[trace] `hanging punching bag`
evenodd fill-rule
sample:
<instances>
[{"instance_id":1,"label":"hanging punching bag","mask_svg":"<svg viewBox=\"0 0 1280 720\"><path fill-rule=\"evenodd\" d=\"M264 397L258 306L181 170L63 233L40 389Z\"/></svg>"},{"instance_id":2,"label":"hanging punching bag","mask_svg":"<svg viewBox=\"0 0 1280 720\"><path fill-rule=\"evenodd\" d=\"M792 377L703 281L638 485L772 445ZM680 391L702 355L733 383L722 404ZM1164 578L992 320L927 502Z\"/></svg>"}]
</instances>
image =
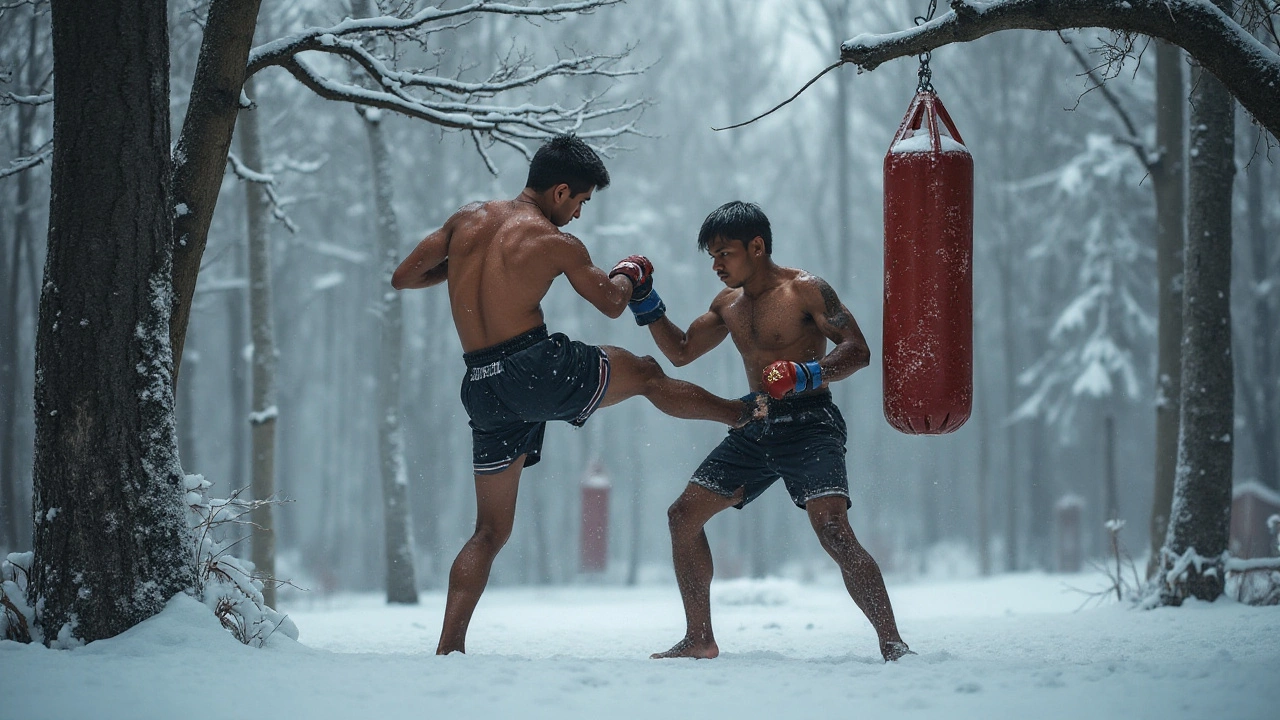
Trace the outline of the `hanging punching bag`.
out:
<instances>
[{"instance_id":1,"label":"hanging punching bag","mask_svg":"<svg viewBox=\"0 0 1280 720\"><path fill-rule=\"evenodd\" d=\"M885 417L894 428L909 434L946 434L960 427L970 416L972 397L972 258L973 160L941 102L932 91L917 92L884 159L884 238L883 380Z\"/></svg>"}]
</instances>

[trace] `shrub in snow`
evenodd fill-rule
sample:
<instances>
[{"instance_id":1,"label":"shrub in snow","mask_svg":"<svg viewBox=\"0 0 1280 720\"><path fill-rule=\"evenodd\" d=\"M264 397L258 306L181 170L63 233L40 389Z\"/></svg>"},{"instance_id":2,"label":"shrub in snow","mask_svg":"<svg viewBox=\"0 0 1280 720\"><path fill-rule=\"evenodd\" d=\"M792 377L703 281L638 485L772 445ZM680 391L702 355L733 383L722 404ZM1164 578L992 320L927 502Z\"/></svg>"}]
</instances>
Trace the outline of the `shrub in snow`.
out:
<instances>
[{"instance_id":1,"label":"shrub in snow","mask_svg":"<svg viewBox=\"0 0 1280 720\"><path fill-rule=\"evenodd\" d=\"M278 502L274 500L241 500L237 491L228 499L210 499L206 493L211 484L200 475L186 475L184 479L189 520L193 529L197 584L191 593L214 612L224 627L244 644L260 647L277 630L296 640L298 636L297 627L290 619L266 605L262 593L265 583L278 581L258 573L250 560L235 557L229 552L246 537L231 537L237 529L250 523L244 518L261 506Z\"/></svg>"},{"instance_id":2,"label":"shrub in snow","mask_svg":"<svg viewBox=\"0 0 1280 720\"><path fill-rule=\"evenodd\" d=\"M35 623L34 612L26 603L26 592L33 553L11 553L0 565L0 639L29 643L33 640L41 640L40 632Z\"/></svg>"}]
</instances>

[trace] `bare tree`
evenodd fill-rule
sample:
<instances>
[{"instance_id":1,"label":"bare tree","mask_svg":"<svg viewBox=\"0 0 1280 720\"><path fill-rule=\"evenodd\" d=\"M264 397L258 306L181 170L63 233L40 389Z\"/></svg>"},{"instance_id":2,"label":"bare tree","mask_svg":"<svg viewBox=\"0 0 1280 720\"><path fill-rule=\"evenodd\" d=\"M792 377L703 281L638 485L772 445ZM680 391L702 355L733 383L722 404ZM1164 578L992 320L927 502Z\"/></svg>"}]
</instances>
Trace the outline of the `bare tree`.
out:
<instances>
[{"instance_id":1,"label":"bare tree","mask_svg":"<svg viewBox=\"0 0 1280 720\"><path fill-rule=\"evenodd\" d=\"M1169 525L1161 555L1161 567L1155 578L1160 604L1179 604L1189 596L1213 601L1223 592L1231 506L1234 417L1234 399L1230 304L1232 228L1232 195L1234 176L1234 106L1227 88L1201 66L1193 69L1187 229L1184 278L1182 382L1177 465ZM1227 9L1234 0L1217 0Z\"/></svg>"},{"instance_id":2,"label":"bare tree","mask_svg":"<svg viewBox=\"0 0 1280 720\"><path fill-rule=\"evenodd\" d=\"M524 54L502 62L484 82L468 82L412 69L404 70L365 49L365 37L384 37L408 43L424 43L431 34L446 32L487 14L556 20L570 14L590 12L622 0L584 0L541 6L526 6L477 1L451 9L428 7L406 17L348 19L329 27L312 27L251 49L260 0L211 0L187 113L175 152L174 189L176 202L188 210L175 221L174 306L171 341L178 359L184 342L192 298L226 160L245 79L268 67L280 67L323 98L397 112L441 127L470 133L487 165L494 167L483 143L492 141L528 153L525 142L572 130L585 138L606 139L634 131L633 121L610 127L595 127L595 122L630 113L644 105L642 100L601 106L598 97L590 97L575 105L525 103L505 104L491 100L557 77L594 76L612 77L633 72L614 68L623 55L574 55L536 67ZM369 79L371 89L331 77L299 55L312 51L348 61Z\"/></svg>"},{"instance_id":3,"label":"bare tree","mask_svg":"<svg viewBox=\"0 0 1280 720\"><path fill-rule=\"evenodd\" d=\"M270 230L269 224L272 207L272 178L259 172L265 167L256 108L242 110L240 146L243 156L243 164L232 157L232 163L239 175L245 179L249 284L249 312L252 343L252 404L248 418L233 418L236 424L247 420L251 427L251 486L253 499L260 502L252 512L251 558L257 571L269 577L275 577L275 527L271 500L275 494L276 423L279 416L276 370L278 363L273 315ZM275 586L268 582L263 591L264 601L269 607L276 608ZM257 97L252 77L245 82L245 97Z\"/></svg>"}]
</instances>

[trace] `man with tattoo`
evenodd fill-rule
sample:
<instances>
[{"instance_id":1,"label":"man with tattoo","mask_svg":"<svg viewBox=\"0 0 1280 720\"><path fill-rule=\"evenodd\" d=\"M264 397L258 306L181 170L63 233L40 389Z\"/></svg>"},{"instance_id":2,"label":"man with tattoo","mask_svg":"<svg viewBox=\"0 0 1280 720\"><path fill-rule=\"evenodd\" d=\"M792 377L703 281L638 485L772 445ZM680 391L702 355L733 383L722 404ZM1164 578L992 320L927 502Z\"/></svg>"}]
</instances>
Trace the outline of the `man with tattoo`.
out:
<instances>
[{"instance_id":1,"label":"man with tattoo","mask_svg":"<svg viewBox=\"0 0 1280 720\"><path fill-rule=\"evenodd\" d=\"M705 219L698 237L698 248L709 253L716 276L727 286L712 301L710 309L683 331L664 316L648 325L660 350L675 366L682 366L710 351L730 335L741 354L752 396L769 395L767 416L729 430L727 438L705 459L668 512L676 576L685 608L687 628L684 638L670 649L651 657L715 658L720 652L712 632L709 592L713 572L712 557L704 527L711 517L730 507L743 508L781 477L794 503L806 511L822 546L839 566L849 594L874 627L883 659L890 662L911 653L899 633L879 566L857 540L848 522L849 495L845 461L846 425L826 386L868 366L871 354L859 326L828 283L815 275L773 263L770 223L757 204L734 201L720 207ZM826 340L834 342L832 352L826 353Z\"/></svg>"}]
</instances>

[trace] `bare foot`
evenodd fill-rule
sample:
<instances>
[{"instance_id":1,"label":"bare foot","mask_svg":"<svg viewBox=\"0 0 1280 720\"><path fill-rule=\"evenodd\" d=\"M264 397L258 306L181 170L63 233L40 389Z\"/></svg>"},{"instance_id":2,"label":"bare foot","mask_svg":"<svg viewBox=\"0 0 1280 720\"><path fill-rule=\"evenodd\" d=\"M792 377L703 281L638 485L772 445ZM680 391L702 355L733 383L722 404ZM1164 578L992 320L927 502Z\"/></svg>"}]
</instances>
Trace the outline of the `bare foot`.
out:
<instances>
[{"instance_id":1,"label":"bare foot","mask_svg":"<svg viewBox=\"0 0 1280 720\"><path fill-rule=\"evenodd\" d=\"M768 406L766 396L762 394L755 394L753 400L743 400L741 413L737 421L730 426L734 428L740 428L753 421L766 419L768 415Z\"/></svg>"},{"instance_id":2,"label":"bare foot","mask_svg":"<svg viewBox=\"0 0 1280 720\"><path fill-rule=\"evenodd\" d=\"M719 653L718 647L714 640L703 642L695 642L685 638L667 651L650 655L651 659L660 659L689 657L700 659L711 659L717 657Z\"/></svg>"},{"instance_id":3,"label":"bare foot","mask_svg":"<svg viewBox=\"0 0 1280 720\"><path fill-rule=\"evenodd\" d=\"M882 655L886 662L893 662L907 655L917 655L914 651L910 650L906 643L901 641L891 641L881 646Z\"/></svg>"}]
</instances>

